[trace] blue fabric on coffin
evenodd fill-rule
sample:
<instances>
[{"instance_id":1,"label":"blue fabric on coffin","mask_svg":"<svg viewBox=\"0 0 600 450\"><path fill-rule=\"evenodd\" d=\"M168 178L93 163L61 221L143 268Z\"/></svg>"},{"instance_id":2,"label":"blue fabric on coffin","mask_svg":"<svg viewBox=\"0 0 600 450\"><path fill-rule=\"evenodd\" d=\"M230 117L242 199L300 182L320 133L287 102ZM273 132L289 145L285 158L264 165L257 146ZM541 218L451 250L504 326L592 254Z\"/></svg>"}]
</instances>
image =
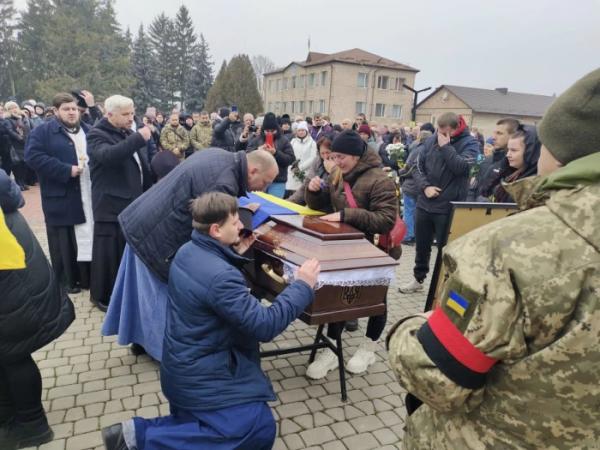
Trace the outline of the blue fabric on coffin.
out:
<instances>
[{"instance_id":1,"label":"blue fabric on coffin","mask_svg":"<svg viewBox=\"0 0 600 450\"><path fill-rule=\"evenodd\" d=\"M240 197L238 200L240 206L245 206L251 203L256 203L260 204L260 208L253 214L252 223L253 229L257 228L269 219L270 215L297 215L297 212L271 202L251 192L246 194L246 197Z\"/></svg>"}]
</instances>

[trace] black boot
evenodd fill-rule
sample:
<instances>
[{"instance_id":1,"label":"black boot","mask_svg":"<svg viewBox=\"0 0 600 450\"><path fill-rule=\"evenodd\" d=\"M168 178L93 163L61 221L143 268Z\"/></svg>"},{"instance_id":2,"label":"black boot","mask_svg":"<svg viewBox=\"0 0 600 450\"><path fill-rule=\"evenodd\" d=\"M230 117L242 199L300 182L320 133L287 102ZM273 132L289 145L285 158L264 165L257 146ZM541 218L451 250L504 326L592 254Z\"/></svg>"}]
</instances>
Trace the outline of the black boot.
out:
<instances>
[{"instance_id":1,"label":"black boot","mask_svg":"<svg viewBox=\"0 0 600 450\"><path fill-rule=\"evenodd\" d=\"M141 345L134 343L131 346L131 350L132 354L137 356L147 354L147 353L144 347Z\"/></svg>"},{"instance_id":2,"label":"black boot","mask_svg":"<svg viewBox=\"0 0 600 450\"><path fill-rule=\"evenodd\" d=\"M35 421L27 422L21 422L15 421L10 424L5 434L0 436L0 449L19 449L29 447L36 447L53 440L54 434L48 424L45 416Z\"/></svg>"},{"instance_id":3,"label":"black boot","mask_svg":"<svg viewBox=\"0 0 600 450\"><path fill-rule=\"evenodd\" d=\"M345 322L345 330L351 332L356 331L358 328L358 321L357 319L353 319Z\"/></svg>"},{"instance_id":4,"label":"black boot","mask_svg":"<svg viewBox=\"0 0 600 450\"><path fill-rule=\"evenodd\" d=\"M134 449L129 449L125 442L122 425L121 422L102 429L101 433L102 437L106 450L136 450Z\"/></svg>"}]
</instances>

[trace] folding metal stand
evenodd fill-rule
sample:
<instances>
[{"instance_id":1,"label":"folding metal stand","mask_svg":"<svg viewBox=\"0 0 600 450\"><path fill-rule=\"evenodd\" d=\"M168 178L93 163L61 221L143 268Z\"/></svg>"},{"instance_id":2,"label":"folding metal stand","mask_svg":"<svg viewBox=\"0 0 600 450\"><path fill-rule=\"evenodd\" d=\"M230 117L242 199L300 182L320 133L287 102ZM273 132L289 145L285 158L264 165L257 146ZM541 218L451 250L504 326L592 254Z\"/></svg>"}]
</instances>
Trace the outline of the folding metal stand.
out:
<instances>
[{"instance_id":1,"label":"folding metal stand","mask_svg":"<svg viewBox=\"0 0 600 450\"><path fill-rule=\"evenodd\" d=\"M302 352L310 350L309 364L315 360L317 350L323 348L329 348L338 356L338 363L339 377L341 392L341 398L344 403L347 399L347 395L342 343L341 332L337 338L336 337L335 344L328 337L323 334L324 324L318 326L318 329L313 344L289 348L276 350L265 351L260 353L261 358Z\"/></svg>"}]
</instances>

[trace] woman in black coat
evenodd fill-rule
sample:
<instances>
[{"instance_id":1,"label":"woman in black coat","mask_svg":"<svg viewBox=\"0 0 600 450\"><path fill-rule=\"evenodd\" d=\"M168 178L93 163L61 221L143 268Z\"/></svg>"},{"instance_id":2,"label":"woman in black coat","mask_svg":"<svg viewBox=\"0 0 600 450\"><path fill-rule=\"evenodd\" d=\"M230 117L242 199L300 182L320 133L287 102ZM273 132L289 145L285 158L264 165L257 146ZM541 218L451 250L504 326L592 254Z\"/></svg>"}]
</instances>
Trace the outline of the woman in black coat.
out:
<instances>
[{"instance_id":1,"label":"woman in black coat","mask_svg":"<svg viewBox=\"0 0 600 450\"><path fill-rule=\"evenodd\" d=\"M42 388L41 374L31 355L36 350L46 345L61 335L73 321L75 316L73 304L62 290L37 240L23 217L16 209L24 204L18 185L11 181L4 171L0 170L0 203L7 226L25 252L26 269L16 270L0 270L0 373L0 449L15 449L40 445L53 439L53 433L48 424L41 400Z\"/></svg>"}]
</instances>

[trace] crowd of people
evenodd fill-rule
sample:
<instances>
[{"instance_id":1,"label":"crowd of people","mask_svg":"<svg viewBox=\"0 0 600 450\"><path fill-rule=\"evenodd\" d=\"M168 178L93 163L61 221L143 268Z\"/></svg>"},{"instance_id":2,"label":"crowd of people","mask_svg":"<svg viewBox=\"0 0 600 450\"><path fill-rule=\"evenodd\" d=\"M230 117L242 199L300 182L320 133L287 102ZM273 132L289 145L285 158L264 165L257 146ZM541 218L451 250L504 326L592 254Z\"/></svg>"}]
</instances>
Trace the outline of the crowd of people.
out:
<instances>
[{"instance_id":1,"label":"crowd of people","mask_svg":"<svg viewBox=\"0 0 600 450\"><path fill-rule=\"evenodd\" d=\"M34 325L16 330L0 328L0 426L0 447L13 449L46 442L53 437L41 403L41 378L31 353L63 333L75 315L68 296L89 288L91 302L106 314L102 334L119 336L117 341L160 362L162 390L171 403L171 415L155 419L135 418L102 430L108 449L199 448L271 448L276 435L273 417L266 402L276 398L260 367L259 344L275 338L312 302L320 267L315 259L302 264L293 281L268 309L252 296L240 269L248 260L243 256L256 239L239 217L237 198L256 190L325 212L322 220L350 224L377 246L402 217L407 227L404 245L415 245L414 280L398 288L403 294L423 290L433 245L445 246L453 201L519 203L522 208L548 204L538 218L521 214L506 227L489 229L462 246L451 245L446 252L450 272L441 308L397 324L388 337L392 365L400 381L413 396L407 404L410 416L407 442L436 442L439 448L465 448L459 429L472 425L475 440L488 419L459 412L448 417L453 407L490 401L477 396L494 364L523 361L533 346L542 349L565 334L534 310L523 308L521 297L542 302L531 289L543 284L529 266L517 267L504 277L507 247L517 255L524 247L502 244L507 227L528 240L533 226L525 219L541 221L544 214L560 217L538 224L541 230L572 233L572 220L589 224L593 217L572 215L579 204L570 200L571 190L584 189L588 199L581 208L597 203L597 185L581 188L598 174L578 165L597 164L598 150L585 141L587 132L599 146L597 130L582 127L577 146L557 130L556 114L572 114L574 121L589 120L571 112L580 106L567 96L560 113L550 113L538 130L509 117L499 120L490 140L470 128L460 114L445 112L434 124L379 126L362 115L333 124L325 114L306 117L240 114L234 106L213 111L161 113L150 106L140 118L131 99L117 94L97 104L91 92L57 93L50 108L31 99L20 106L11 100L0 107L0 204L8 226L25 251L26 271L10 278L10 271L1 272L0 286L14 304L22 299L27 308L0 309L13 328L27 320ZM567 325L577 299L594 297L598 263L597 238L584 226L583 242L573 259L561 250L565 240L552 235L560 269L546 262L548 278L560 270L579 278L585 265L591 269L589 281L556 281L558 287L572 287L560 319ZM22 192L38 182L40 188L51 266L17 210L23 203ZM387 311L368 320L363 342L345 365L350 373L365 373L376 360L376 345L387 323ZM307 368L306 376L318 380L339 366L337 355L325 348ZM482 439L482 445L523 439L538 443L551 438L536 434L519 437L510 433ZM532 201L515 188L539 173L545 177ZM357 330L357 321L328 324L327 336L338 339L344 329ZM554 355L572 362L576 372L586 366L565 347ZM600 76L597 70L576 92L596 92ZM516 385L526 376L527 365L518 374L508 365L503 374ZM542 342L531 328L544 327ZM590 423L590 417L577 416L579 423Z\"/></svg>"}]
</instances>

